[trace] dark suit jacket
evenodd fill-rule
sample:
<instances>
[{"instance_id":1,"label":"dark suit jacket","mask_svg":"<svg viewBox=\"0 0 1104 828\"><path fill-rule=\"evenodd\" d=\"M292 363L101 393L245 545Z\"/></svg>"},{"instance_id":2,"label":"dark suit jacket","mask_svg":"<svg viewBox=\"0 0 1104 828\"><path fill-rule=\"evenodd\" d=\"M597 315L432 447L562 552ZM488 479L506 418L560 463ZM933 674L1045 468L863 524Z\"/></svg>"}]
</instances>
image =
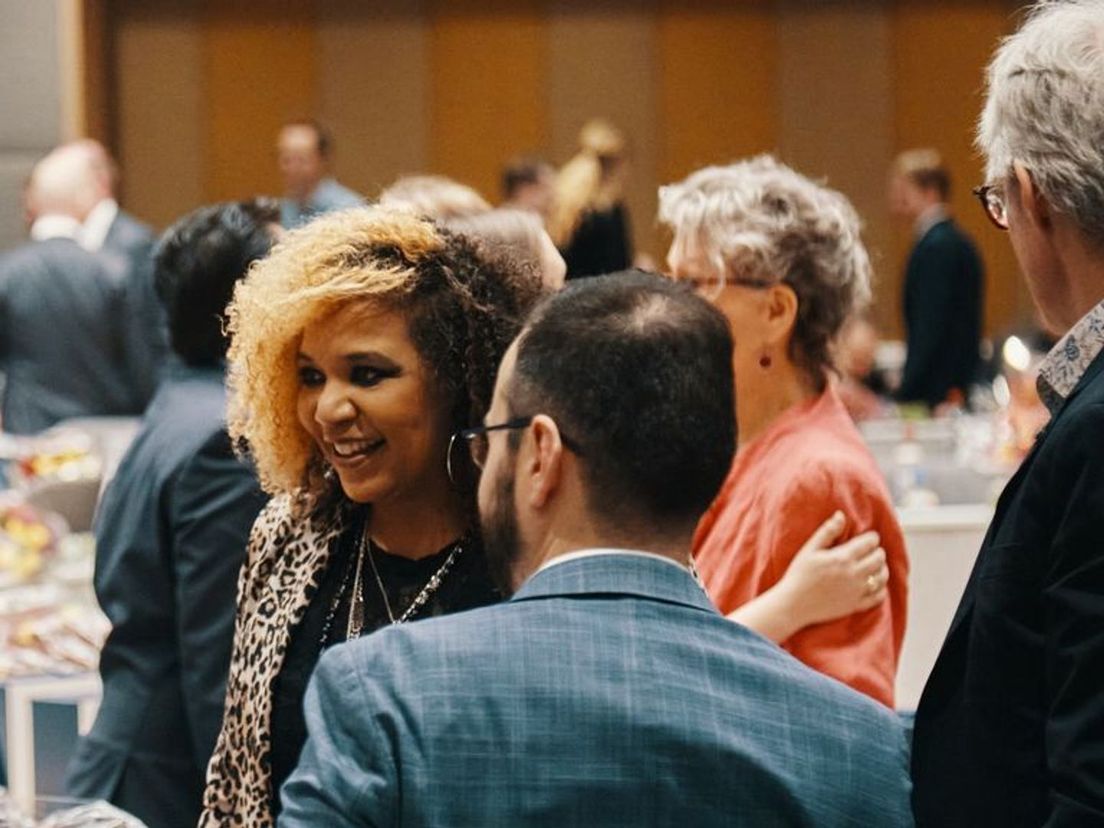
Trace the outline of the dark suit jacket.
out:
<instances>
[{"instance_id":1,"label":"dark suit jacket","mask_svg":"<svg viewBox=\"0 0 1104 828\"><path fill-rule=\"evenodd\" d=\"M251 525L264 502L251 469L234 457L223 423L225 400L222 371L173 367L148 409L143 426L107 490L96 521L97 551L95 586L99 602L113 627L101 656L104 699L91 732L82 742L70 766L68 788L71 795L109 800L153 826L194 826L198 818L206 767L220 727L233 632L236 581Z\"/></svg>"},{"instance_id":2,"label":"dark suit jacket","mask_svg":"<svg viewBox=\"0 0 1104 828\"><path fill-rule=\"evenodd\" d=\"M907 356L898 398L904 401L920 401L934 407L945 400L949 391L955 387L964 393L975 379L978 368L982 318L983 268L973 243L950 219L935 224L918 242L908 260L904 289L904 314L907 337Z\"/></svg>"},{"instance_id":3,"label":"dark suit jacket","mask_svg":"<svg viewBox=\"0 0 1104 828\"><path fill-rule=\"evenodd\" d=\"M686 570L661 560L621 554L567 560L537 573L505 604L385 629L324 653L304 704L310 733L298 767L282 790L281 828L367 826L729 826L906 827L911 825L906 745L900 722L890 710L805 666L762 637L722 617Z\"/></svg>"},{"instance_id":4,"label":"dark suit jacket","mask_svg":"<svg viewBox=\"0 0 1104 828\"><path fill-rule=\"evenodd\" d=\"M128 364L132 388L132 411L140 414L153 396L169 353L167 325L163 308L154 288L152 255L155 239L151 229L121 209L110 227L103 246L104 254L116 257L125 273L127 314L125 332Z\"/></svg>"},{"instance_id":5,"label":"dark suit jacket","mask_svg":"<svg viewBox=\"0 0 1104 828\"><path fill-rule=\"evenodd\" d=\"M103 257L85 251L74 240L58 238L24 245L0 257L0 366L6 375L3 408L3 428L12 433L35 433L71 417L123 415L133 412L131 384L127 370L126 345L122 324L126 310L126 292L121 273L114 271Z\"/></svg>"},{"instance_id":6,"label":"dark suit jacket","mask_svg":"<svg viewBox=\"0 0 1104 828\"><path fill-rule=\"evenodd\" d=\"M1095 361L1052 421L1002 495L959 608L922 697L916 720L913 752L914 802L918 824L942 828L958 826L1061 826L1104 825L1104 353Z\"/></svg>"}]
</instances>

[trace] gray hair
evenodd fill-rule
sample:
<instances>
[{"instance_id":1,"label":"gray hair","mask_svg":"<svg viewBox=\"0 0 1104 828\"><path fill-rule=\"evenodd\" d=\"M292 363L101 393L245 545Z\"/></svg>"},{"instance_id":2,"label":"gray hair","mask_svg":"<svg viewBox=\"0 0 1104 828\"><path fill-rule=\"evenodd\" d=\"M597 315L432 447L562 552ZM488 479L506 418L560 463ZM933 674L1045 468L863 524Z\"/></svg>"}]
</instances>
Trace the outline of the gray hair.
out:
<instances>
[{"instance_id":1,"label":"gray hair","mask_svg":"<svg viewBox=\"0 0 1104 828\"><path fill-rule=\"evenodd\" d=\"M676 241L692 239L712 265L720 283L726 277L788 284L798 297L798 311L789 355L819 382L832 364L831 345L846 320L870 300L871 264L861 237L861 221L849 201L840 193L817 184L766 154L728 166L703 168L681 182L659 188L659 218L676 232Z\"/></svg>"},{"instance_id":2,"label":"gray hair","mask_svg":"<svg viewBox=\"0 0 1104 828\"><path fill-rule=\"evenodd\" d=\"M1036 4L1022 28L1002 42L987 70L988 95L978 124L977 145L987 158L987 179L998 182L1008 176L1014 161L1019 161L1030 171L1033 181L1054 208L1074 220L1087 237L1104 244L1104 0L1071 0Z\"/></svg>"}]
</instances>

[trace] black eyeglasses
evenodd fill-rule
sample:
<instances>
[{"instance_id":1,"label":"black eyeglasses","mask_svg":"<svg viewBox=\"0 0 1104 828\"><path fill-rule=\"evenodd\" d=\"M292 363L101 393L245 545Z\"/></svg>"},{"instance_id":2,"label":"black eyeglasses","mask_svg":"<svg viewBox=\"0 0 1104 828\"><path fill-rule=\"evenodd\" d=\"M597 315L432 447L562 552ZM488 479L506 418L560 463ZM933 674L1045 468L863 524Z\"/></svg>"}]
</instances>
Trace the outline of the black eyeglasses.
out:
<instances>
[{"instance_id":1,"label":"black eyeglasses","mask_svg":"<svg viewBox=\"0 0 1104 828\"><path fill-rule=\"evenodd\" d=\"M1007 231L1009 227L1004 193L1000 185L989 184L976 187L971 192L977 197L990 221L999 229Z\"/></svg>"},{"instance_id":2,"label":"black eyeglasses","mask_svg":"<svg viewBox=\"0 0 1104 828\"><path fill-rule=\"evenodd\" d=\"M485 466L489 450L488 433L496 431L515 430L528 427L532 422L535 415L510 419L503 423L492 425L482 425L458 431L451 436L446 461L446 467L450 479L454 480L452 458L456 443L461 441L467 444L471 460L478 470L482 470ZM582 456L582 452L578 444L561 431L560 438L564 446L578 456Z\"/></svg>"}]
</instances>

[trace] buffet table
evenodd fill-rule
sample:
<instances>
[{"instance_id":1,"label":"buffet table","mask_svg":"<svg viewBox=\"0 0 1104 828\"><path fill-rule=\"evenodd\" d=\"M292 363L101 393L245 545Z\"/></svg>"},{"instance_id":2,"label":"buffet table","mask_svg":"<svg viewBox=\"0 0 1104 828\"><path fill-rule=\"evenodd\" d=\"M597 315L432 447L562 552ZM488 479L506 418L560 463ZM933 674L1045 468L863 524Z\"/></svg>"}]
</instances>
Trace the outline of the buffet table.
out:
<instances>
[{"instance_id":1,"label":"buffet table","mask_svg":"<svg viewBox=\"0 0 1104 828\"><path fill-rule=\"evenodd\" d=\"M3 696L4 769L7 788L1 804L33 819L56 807L77 804L62 797L64 768L77 738L92 726L102 693L97 669L100 650L111 628L97 605L92 587L95 553L91 525L98 496L138 427L135 419L110 418L70 423L35 438L0 437L0 456L7 488L0 492L0 692ZM43 794L54 804L45 806Z\"/></svg>"}]
</instances>

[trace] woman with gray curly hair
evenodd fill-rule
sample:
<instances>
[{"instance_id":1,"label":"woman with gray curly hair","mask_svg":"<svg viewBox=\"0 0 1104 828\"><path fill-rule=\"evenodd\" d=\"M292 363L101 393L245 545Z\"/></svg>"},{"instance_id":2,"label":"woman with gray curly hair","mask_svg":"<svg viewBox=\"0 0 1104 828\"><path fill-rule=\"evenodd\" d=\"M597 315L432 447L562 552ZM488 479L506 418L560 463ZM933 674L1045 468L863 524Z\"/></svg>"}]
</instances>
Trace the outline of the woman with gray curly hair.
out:
<instances>
[{"instance_id":1,"label":"woman with gray curly hair","mask_svg":"<svg viewBox=\"0 0 1104 828\"><path fill-rule=\"evenodd\" d=\"M728 166L707 168L660 190L660 219L672 227L675 236L667 259L674 276L710 299L729 318L733 331L739 445L729 477L699 526L693 553L706 588L723 613L771 637L807 664L890 706L905 622L908 568L903 539L884 480L834 389L832 356L834 340L846 320L869 299L870 263L860 237L860 220L844 195L814 183L767 155ZM848 608L819 606L815 588L791 589L804 540L839 510L844 514L837 527L846 537L871 528L879 534L888 568L875 559L852 570L864 588Z\"/></svg>"}]
</instances>

